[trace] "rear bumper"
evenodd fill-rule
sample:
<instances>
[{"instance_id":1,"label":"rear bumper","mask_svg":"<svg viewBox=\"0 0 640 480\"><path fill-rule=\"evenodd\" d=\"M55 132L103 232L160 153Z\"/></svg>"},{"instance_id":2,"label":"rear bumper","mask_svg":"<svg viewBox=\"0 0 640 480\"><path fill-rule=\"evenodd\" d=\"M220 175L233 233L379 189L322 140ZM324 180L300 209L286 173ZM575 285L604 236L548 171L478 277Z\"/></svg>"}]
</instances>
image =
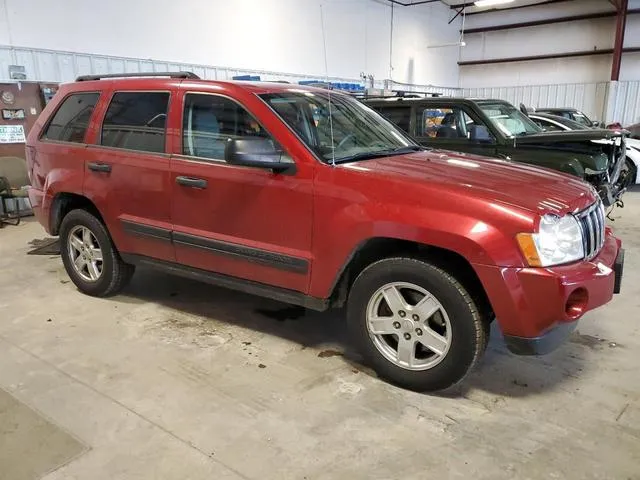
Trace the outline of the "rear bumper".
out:
<instances>
[{"instance_id":1,"label":"rear bumper","mask_svg":"<svg viewBox=\"0 0 640 480\"><path fill-rule=\"evenodd\" d=\"M484 286L509 349L516 354L533 355L548 353L559 346L576 327L578 319L585 313L609 302L614 294L619 292L624 260L624 252L621 248L621 242L607 229L605 243L599 254L591 261L550 268L515 268L473 265Z\"/></svg>"}]
</instances>

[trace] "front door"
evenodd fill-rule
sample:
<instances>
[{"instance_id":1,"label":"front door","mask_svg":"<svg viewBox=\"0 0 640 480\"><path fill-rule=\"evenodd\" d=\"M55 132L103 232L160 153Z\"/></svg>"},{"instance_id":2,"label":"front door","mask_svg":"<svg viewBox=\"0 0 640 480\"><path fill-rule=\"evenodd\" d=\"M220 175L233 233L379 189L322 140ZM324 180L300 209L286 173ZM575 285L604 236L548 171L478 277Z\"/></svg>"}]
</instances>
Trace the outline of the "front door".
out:
<instances>
[{"instance_id":1,"label":"front door","mask_svg":"<svg viewBox=\"0 0 640 480\"><path fill-rule=\"evenodd\" d=\"M102 214L115 243L121 253L143 255L167 261L174 261L174 251L171 240L170 197L170 158L166 151L166 125L170 96L169 92L128 92L114 92L99 109L106 112L100 129L93 133L96 137L86 152L84 186L85 195L92 200Z\"/></svg>"},{"instance_id":2,"label":"front door","mask_svg":"<svg viewBox=\"0 0 640 480\"><path fill-rule=\"evenodd\" d=\"M312 193L313 166L296 163L296 172L279 174L267 169L230 165L223 160L227 140L245 137L259 137L268 138L277 143L270 134L242 105L227 97L215 94L182 93L182 141L181 154L173 156L171 164L173 238L178 263L234 277L303 292L307 292L311 261Z\"/></svg>"},{"instance_id":3,"label":"front door","mask_svg":"<svg viewBox=\"0 0 640 480\"><path fill-rule=\"evenodd\" d=\"M419 105L415 112L415 137L421 144L435 148L470 153L487 156L496 156L496 140L490 130L476 115L460 106L443 104L439 105Z\"/></svg>"}]
</instances>

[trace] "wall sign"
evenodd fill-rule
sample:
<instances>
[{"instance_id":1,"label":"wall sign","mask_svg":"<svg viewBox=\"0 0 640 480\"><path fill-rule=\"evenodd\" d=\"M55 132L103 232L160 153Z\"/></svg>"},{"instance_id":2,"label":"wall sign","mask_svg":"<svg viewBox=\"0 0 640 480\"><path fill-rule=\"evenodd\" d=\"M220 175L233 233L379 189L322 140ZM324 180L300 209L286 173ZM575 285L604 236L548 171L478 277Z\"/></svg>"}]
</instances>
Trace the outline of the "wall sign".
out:
<instances>
[{"instance_id":1,"label":"wall sign","mask_svg":"<svg viewBox=\"0 0 640 480\"><path fill-rule=\"evenodd\" d=\"M26 142L24 129L24 125L0 125L0 144L19 143L24 143Z\"/></svg>"},{"instance_id":2,"label":"wall sign","mask_svg":"<svg viewBox=\"0 0 640 480\"><path fill-rule=\"evenodd\" d=\"M2 102L8 105L12 105L15 101L15 96L12 92L7 90L8 91L3 91L0 96Z\"/></svg>"},{"instance_id":3,"label":"wall sign","mask_svg":"<svg viewBox=\"0 0 640 480\"><path fill-rule=\"evenodd\" d=\"M2 109L2 118L6 120L21 120L25 118L25 113L24 109Z\"/></svg>"}]
</instances>

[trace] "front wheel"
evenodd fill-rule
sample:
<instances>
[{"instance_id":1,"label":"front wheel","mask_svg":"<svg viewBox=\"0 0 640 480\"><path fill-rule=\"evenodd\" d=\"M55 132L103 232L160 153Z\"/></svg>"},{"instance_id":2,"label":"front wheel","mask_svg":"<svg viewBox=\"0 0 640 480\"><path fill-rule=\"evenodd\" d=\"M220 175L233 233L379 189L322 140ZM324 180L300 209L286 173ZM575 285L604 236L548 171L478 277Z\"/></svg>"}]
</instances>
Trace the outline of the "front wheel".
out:
<instances>
[{"instance_id":1,"label":"front wheel","mask_svg":"<svg viewBox=\"0 0 640 480\"><path fill-rule=\"evenodd\" d=\"M489 325L481 316L475 304L465 289L456 279L440 268L420 260L409 258L391 258L378 261L364 269L356 279L349 294L347 309L349 327L353 339L366 359L380 376L402 387L418 391L431 391L444 389L462 380L480 358L488 341Z\"/></svg>"}]
</instances>

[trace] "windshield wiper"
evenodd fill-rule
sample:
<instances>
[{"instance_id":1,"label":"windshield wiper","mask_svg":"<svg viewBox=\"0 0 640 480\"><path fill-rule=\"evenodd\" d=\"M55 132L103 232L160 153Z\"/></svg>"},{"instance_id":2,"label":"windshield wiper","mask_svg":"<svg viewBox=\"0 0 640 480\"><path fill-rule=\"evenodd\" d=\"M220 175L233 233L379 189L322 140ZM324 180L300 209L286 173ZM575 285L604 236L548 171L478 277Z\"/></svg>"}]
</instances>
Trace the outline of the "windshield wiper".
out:
<instances>
[{"instance_id":1,"label":"windshield wiper","mask_svg":"<svg viewBox=\"0 0 640 480\"><path fill-rule=\"evenodd\" d=\"M389 149L369 152L363 152L340 158L335 161L336 164L378 158L409 153L417 151L423 151L427 149L426 147L415 145L411 145L393 149Z\"/></svg>"}]
</instances>

